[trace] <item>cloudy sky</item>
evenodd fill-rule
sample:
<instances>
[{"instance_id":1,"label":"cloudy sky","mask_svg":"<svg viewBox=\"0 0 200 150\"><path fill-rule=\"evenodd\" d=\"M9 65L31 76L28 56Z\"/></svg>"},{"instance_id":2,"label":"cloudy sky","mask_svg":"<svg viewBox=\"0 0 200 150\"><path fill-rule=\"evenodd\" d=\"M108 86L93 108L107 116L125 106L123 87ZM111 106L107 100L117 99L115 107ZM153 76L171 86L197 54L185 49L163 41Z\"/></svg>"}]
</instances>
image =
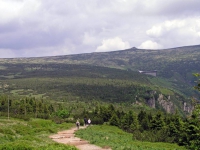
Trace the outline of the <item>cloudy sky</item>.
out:
<instances>
[{"instance_id":1,"label":"cloudy sky","mask_svg":"<svg viewBox=\"0 0 200 150\"><path fill-rule=\"evenodd\" d=\"M127 49L133 47L148 49L162 49L190 45L196 45L200 44L200 0L0 0L0 58L21 57L31 57L46 56L63 55L96 52L101 52Z\"/></svg>"}]
</instances>

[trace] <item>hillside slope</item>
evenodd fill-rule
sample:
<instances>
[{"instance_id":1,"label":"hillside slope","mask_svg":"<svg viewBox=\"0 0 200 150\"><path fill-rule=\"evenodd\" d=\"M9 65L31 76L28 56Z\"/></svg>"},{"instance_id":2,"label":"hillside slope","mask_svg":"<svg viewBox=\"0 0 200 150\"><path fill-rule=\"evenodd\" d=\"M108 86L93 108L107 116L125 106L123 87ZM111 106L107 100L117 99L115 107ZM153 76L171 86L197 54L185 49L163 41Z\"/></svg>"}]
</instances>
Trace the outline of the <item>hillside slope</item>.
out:
<instances>
[{"instance_id":1,"label":"hillside slope","mask_svg":"<svg viewBox=\"0 0 200 150\"><path fill-rule=\"evenodd\" d=\"M56 100L67 100L71 101L78 100L85 101L98 100L108 102L112 102L136 104L145 104L153 108L165 109L166 111L171 112L177 108L183 111L189 107L185 103L189 103L190 96L198 96L193 89L194 82L195 78L193 77L192 73L200 71L200 46L187 46L189 47L184 47L162 50L145 50L133 48L126 50L110 52L60 56L33 58L24 58L0 59L0 93L10 93L15 95L34 96L53 99ZM142 70L146 71L157 70L157 77L150 76L138 73L138 70Z\"/></svg>"}]
</instances>

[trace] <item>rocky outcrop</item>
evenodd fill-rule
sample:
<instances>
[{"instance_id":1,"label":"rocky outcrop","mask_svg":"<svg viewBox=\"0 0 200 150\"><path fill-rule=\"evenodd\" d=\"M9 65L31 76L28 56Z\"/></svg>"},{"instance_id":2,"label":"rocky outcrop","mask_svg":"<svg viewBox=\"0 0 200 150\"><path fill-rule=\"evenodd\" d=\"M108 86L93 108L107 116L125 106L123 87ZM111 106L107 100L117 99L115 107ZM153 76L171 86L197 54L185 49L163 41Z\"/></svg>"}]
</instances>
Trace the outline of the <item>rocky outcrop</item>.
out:
<instances>
[{"instance_id":1,"label":"rocky outcrop","mask_svg":"<svg viewBox=\"0 0 200 150\"><path fill-rule=\"evenodd\" d=\"M146 103L149 107L154 108L156 108L156 103L157 103L168 113L174 113L177 106L172 102L170 96L166 97L168 98L164 97L164 95L163 94L159 94L157 100L155 97L156 91L152 91L147 93L148 94L152 97L148 99L146 99ZM182 108L182 112L183 111L187 114L191 114L194 109L194 105L193 107L192 105L187 103L188 102L183 102L183 103L182 107L180 103L180 106L178 106ZM140 102L136 102L137 105Z\"/></svg>"},{"instance_id":2,"label":"rocky outcrop","mask_svg":"<svg viewBox=\"0 0 200 150\"><path fill-rule=\"evenodd\" d=\"M155 97L151 98L148 100L147 101L147 105L152 108L155 108L155 98L153 98Z\"/></svg>"},{"instance_id":3,"label":"rocky outcrop","mask_svg":"<svg viewBox=\"0 0 200 150\"><path fill-rule=\"evenodd\" d=\"M170 97L169 95L167 100L164 100L164 96L161 94L159 94L158 101L158 103L162 106L165 111L169 113L173 113L174 111L174 104L170 101Z\"/></svg>"},{"instance_id":4,"label":"rocky outcrop","mask_svg":"<svg viewBox=\"0 0 200 150\"><path fill-rule=\"evenodd\" d=\"M183 108L184 112L186 112L190 114L191 114L194 108L195 107L186 103L188 102L183 102Z\"/></svg>"}]
</instances>

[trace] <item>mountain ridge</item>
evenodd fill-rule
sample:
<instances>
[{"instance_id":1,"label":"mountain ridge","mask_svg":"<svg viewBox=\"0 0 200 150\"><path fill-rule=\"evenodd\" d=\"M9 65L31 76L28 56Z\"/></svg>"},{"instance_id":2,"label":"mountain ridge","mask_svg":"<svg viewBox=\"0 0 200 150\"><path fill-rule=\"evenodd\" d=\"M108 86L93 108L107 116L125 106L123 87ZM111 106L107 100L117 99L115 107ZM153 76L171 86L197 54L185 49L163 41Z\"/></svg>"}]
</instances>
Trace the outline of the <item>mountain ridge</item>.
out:
<instances>
[{"instance_id":1,"label":"mountain ridge","mask_svg":"<svg viewBox=\"0 0 200 150\"><path fill-rule=\"evenodd\" d=\"M135 47L127 48L129 49L119 50L110 51L102 52L92 52L84 53L70 54L64 55L46 56L30 57L23 57L7 58L0 58L0 60L7 59L28 59L39 58L43 58L58 57L68 56L81 55L90 54L94 54L99 53L97 54L102 53L108 53L119 52L123 51L136 50L143 50L147 51L145 50L152 51L160 51L169 50L173 50L185 48L191 48L193 47L200 48L200 45L188 45L188 46L172 47L173 48L159 49L143 49Z\"/></svg>"}]
</instances>

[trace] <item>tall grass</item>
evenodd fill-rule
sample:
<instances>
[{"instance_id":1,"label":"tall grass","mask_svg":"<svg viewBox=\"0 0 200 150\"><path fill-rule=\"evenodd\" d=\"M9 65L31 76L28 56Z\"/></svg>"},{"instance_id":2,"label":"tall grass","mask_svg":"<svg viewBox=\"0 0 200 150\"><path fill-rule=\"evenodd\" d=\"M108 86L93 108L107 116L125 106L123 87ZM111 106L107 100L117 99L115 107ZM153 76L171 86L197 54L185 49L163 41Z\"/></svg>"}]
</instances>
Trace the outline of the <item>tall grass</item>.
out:
<instances>
[{"instance_id":1,"label":"tall grass","mask_svg":"<svg viewBox=\"0 0 200 150\"><path fill-rule=\"evenodd\" d=\"M55 133L59 130L62 130L70 128L74 125L72 124L66 123L60 124L56 124L50 120L34 119L32 119L28 121L23 121L15 119L11 119L9 120L1 118L0 119L0 150L52 150L77 150L75 147L56 143L49 138L48 136L51 134Z\"/></svg>"},{"instance_id":2,"label":"tall grass","mask_svg":"<svg viewBox=\"0 0 200 150\"><path fill-rule=\"evenodd\" d=\"M175 145L177 144L163 143L159 142L155 143L148 142L144 142L133 140L133 135L129 133L127 133L116 127L112 126L104 125L98 126L94 125L96 126L91 126L86 129L82 130L78 130L75 134L77 134L75 135L89 141L93 144L98 145L102 147L109 147L113 149L111 150L183 150L186 148Z\"/></svg>"}]
</instances>

